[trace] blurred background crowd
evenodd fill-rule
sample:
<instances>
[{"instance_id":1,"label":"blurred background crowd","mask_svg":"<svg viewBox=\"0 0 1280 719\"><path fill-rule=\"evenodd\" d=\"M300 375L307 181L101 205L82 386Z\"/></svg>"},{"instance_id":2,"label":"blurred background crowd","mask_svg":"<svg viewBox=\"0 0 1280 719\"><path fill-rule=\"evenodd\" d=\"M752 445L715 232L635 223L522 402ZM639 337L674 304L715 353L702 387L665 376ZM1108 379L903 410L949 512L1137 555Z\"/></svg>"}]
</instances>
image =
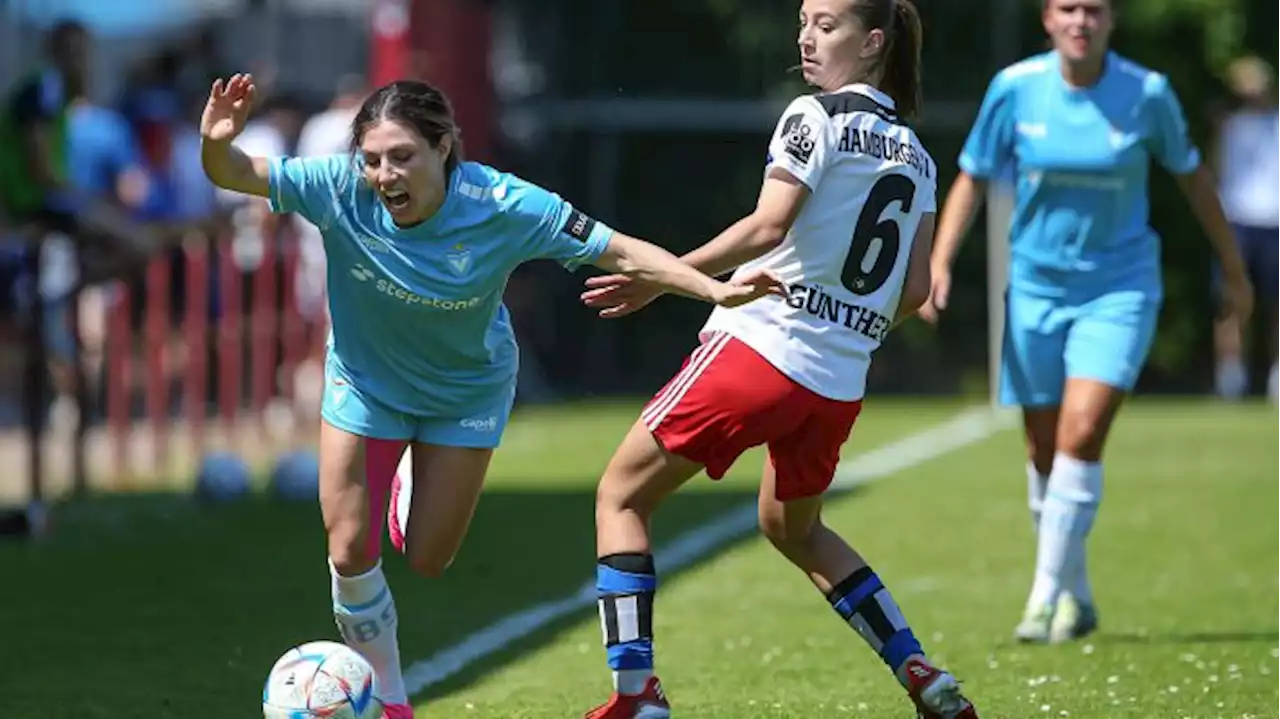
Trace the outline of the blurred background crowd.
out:
<instances>
[{"instance_id":1,"label":"blurred background crowd","mask_svg":"<svg viewBox=\"0 0 1280 719\"><path fill-rule=\"evenodd\" d=\"M468 154L550 187L614 226L682 251L709 237L752 205L768 134L787 99L804 90L793 75L795 8L789 3L556 0L156 0L136 4L86 0L0 0L0 505L31 494L183 472L184 462L211 444L233 447L306 444L315 423L325 324L325 267L317 233L299 218L271 216L263 203L215 191L200 169L197 121L212 78L251 70L264 93L240 145L259 155L343 153L355 107L370 88L397 76L419 76L443 87L456 104ZM1134 0L1121 7L1115 49L1171 76L1200 145L1213 162L1231 220L1256 231L1243 238L1261 298L1254 327L1232 327L1216 319L1209 248L1166 176L1153 181L1153 222L1165 240L1166 302L1159 337L1139 392L1275 397L1277 223L1280 218L1280 142L1275 105L1276 6L1244 0ZM688 350L705 309L677 300L664 301L626 323L601 322L575 302L582 280L549 263L522 268L507 291L523 350L519 403L559 402L586 396L648 394ZM942 169L941 192L991 74L1043 46L1036 0L977 0L964 3L921 3L925 29L925 110L919 129ZM972 238L961 259L951 315L940 329L907 325L878 354L870 391L936 395L985 393L989 380L988 243Z\"/></svg>"}]
</instances>

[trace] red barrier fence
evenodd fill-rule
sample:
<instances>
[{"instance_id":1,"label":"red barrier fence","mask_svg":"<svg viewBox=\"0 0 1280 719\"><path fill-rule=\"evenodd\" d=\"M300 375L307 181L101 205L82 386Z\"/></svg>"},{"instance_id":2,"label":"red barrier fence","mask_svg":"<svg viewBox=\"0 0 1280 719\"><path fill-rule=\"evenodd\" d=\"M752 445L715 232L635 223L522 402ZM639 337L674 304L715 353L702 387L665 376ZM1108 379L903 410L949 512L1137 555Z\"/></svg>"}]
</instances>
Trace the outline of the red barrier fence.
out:
<instances>
[{"instance_id":1,"label":"red barrier fence","mask_svg":"<svg viewBox=\"0 0 1280 719\"><path fill-rule=\"evenodd\" d=\"M92 428L86 435L89 486L108 490L175 484L189 478L201 455L214 448L235 451L253 463L313 437L319 400L319 383L306 392L297 383L303 363L314 360L317 373L327 328L322 317L306 317L300 310L295 290L301 265L298 241L289 232L283 240L268 244L265 252L238 252L235 243L193 240L152 261L139 278L110 285L101 373L89 381L101 383L105 426ZM66 464L67 428L48 427L44 443L46 475L46 495L56 495L72 485Z\"/></svg>"}]
</instances>

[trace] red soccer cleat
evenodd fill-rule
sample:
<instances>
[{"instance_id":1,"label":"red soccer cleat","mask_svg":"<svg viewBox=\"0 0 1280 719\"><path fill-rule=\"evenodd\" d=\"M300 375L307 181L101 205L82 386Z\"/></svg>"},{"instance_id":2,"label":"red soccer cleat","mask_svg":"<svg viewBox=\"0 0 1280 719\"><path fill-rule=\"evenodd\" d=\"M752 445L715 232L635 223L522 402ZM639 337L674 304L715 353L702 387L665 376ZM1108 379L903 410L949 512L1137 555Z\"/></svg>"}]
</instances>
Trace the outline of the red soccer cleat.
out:
<instances>
[{"instance_id":1,"label":"red soccer cleat","mask_svg":"<svg viewBox=\"0 0 1280 719\"><path fill-rule=\"evenodd\" d=\"M625 695L615 692L606 703L592 710L585 715L585 719L670 719L670 706L661 687L660 682L656 676L649 678L642 693L638 695Z\"/></svg>"},{"instance_id":2,"label":"red soccer cleat","mask_svg":"<svg viewBox=\"0 0 1280 719\"><path fill-rule=\"evenodd\" d=\"M949 673L935 667L920 659L911 659L902 667L909 695L917 707L919 719L978 719L978 715L974 706L960 692L959 682Z\"/></svg>"}]
</instances>

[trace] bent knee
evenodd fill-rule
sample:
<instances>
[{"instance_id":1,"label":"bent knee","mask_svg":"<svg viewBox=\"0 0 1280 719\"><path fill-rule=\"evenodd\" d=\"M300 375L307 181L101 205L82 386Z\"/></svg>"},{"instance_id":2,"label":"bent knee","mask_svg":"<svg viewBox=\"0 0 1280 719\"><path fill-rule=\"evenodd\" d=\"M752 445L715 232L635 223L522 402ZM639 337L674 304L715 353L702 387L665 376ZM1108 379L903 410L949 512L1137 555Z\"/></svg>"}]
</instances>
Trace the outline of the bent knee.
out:
<instances>
[{"instance_id":1,"label":"bent knee","mask_svg":"<svg viewBox=\"0 0 1280 719\"><path fill-rule=\"evenodd\" d=\"M440 578L454 561L458 548L454 546L447 547L437 543L415 544L411 538L406 544L406 556L411 569L415 573L427 578Z\"/></svg>"},{"instance_id":2,"label":"bent knee","mask_svg":"<svg viewBox=\"0 0 1280 719\"><path fill-rule=\"evenodd\" d=\"M339 524L329 530L328 543L329 558L337 572L343 576L356 576L364 573L373 568L378 558L376 549L371 550L367 537L367 533L358 522Z\"/></svg>"},{"instance_id":3,"label":"bent knee","mask_svg":"<svg viewBox=\"0 0 1280 719\"><path fill-rule=\"evenodd\" d=\"M817 519L802 521L787 517L784 512L762 508L758 517L758 527L761 534L767 538L774 547L786 554L793 550L803 548L809 545L820 523Z\"/></svg>"},{"instance_id":4,"label":"bent knee","mask_svg":"<svg viewBox=\"0 0 1280 719\"><path fill-rule=\"evenodd\" d=\"M1100 417L1094 412L1065 412L1061 419L1057 448L1079 458L1092 461L1099 459L1106 439L1110 424L1105 417Z\"/></svg>"},{"instance_id":5,"label":"bent knee","mask_svg":"<svg viewBox=\"0 0 1280 719\"><path fill-rule=\"evenodd\" d=\"M635 491L635 482L625 480L622 476L606 472L597 486L595 509L597 521L608 521L613 515L623 512L633 512L647 519L654 510L656 503L645 499L640 492Z\"/></svg>"}]
</instances>

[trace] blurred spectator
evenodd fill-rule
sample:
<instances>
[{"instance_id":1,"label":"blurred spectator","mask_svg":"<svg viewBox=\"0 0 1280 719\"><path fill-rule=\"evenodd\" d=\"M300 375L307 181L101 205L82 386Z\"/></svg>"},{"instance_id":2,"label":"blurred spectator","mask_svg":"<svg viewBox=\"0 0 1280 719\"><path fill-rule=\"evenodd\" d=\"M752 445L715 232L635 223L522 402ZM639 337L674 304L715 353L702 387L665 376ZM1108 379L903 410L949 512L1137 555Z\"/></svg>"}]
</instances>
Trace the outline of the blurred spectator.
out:
<instances>
[{"instance_id":1,"label":"blurred spectator","mask_svg":"<svg viewBox=\"0 0 1280 719\"><path fill-rule=\"evenodd\" d=\"M0 272L0 294L6 295L5 309L16 322L18 314L38 304L41 311L36 336L43 339L28 358L28 371L24 389L27 393L28 418L39 416L47 399L44 361L47 344L54 351L50 368L59 394L66 395L73 389L74 373L68 370L68 360L74 360L75 342L67 327L66 304L58 298L65 297L77 281L77 263L74 250L64 233L75 232L73 189L70 184L68 160L73 100L86 95L90 39L84 27L74 22L62 22L53 27L46 40L44 63L12 89L0 116L0 203L16 230L4 258L5 267Z\"/></svg>"},{"instance_id":2,"label":"blurred spectator","mask_svg":"<svg viewBox=\"0 0 1280 719\"><path fill-rule=\"evenodd\" d=\"M63 22L54 27L47 38L46 64L18 83L7 99L0 121L0 201L11 218L19 222L40 219L65 227L71 208L67 189L67 144L68 112L72 99L86 95L90 39L84 27L75 22Z\"/></svg>"},{"instance_id":3,"label":"blurred spectator","mask_svg":"<svg viewBox=\"0 0 1280 719\"><path fill-rule=\"evenodd\" d=\"M354 75L341 78L329 107L308 119L302 126L296 154L300 156L312 156L349 153L350 149L352 123L366 92L363 79ZM308 323L326 324L325 265L324 250L320 233L315 227L300 216L293 216L291 224L298 238L300 255L295 298L300 313Z\"/></svg>"},{"instance_id":4,"label":"blurred spectator","mask_svg":"<svg viewBox=\"0 0 1280 719\"><path fill-rule=\"evenodd\" d=\"M269 211L266 201L260 198L251 198L224 190L216 190L219 202L230 213L232 228L231 248L240 270L250 272L260 265L266 252L274 245L268 241L274 240L278 219ZM262 103L256 116L247 123L244 131L233 143L246 153L263 157L277 157L289 154L301 122L300 115L286 98L268 96Z\"/></svg>"},{"instance_id":5,"label":"blurred spectator","mask_svg":"<svg viewBox=\"0 0 1280 719\"><path fill-rule=\"evenodd\" d=\"M128 211L135 211L145 200L149 191L149 184L132 130L126 118L116 110L94 104L86 96L72 97L69 109L67 133L67 158L69 186L82 197L117 205ZM70 401L72 388L70 374L76 351L75 331L79 331L80 355L88 379L97 377L102 364L106 325L107 289L100 287L86 287L77 298L78 328L73 328L69 313L70 300L62 297L45 297L51 303L46 312L46 342L53 354L54 381L60 397L55 402L55 414ZM61 266L74 273L74 250L63 243L53 241L44 243L42 264L46 275Z\"/></svg>"},{"instance_id":6,"label":"blurred spectator","mask_svg":"<svg viewBox=\"0 0 1280 719\"><path fill-rule=\"evenodd\" d=\"M1265 340L1270 367L1267 390L1273 401L1277 396L1277 346L1280 335L1277 328L1278 263L1280 251L1280 117L1276 106L1274 69L1259 58L1249 57L1235 61L1229 71L1229 85L1239 103L1239 107L1226 116L1219 128L1217 167L1224 210L1235 229L1241 252L1258 294L1258 314L1265 323L1267 336ZM1216 390L1220 397L1238 399L1248 391L1249 375L1243 352L1245 328L1228 319L1219 319L1215 324Z\"/></svg>"},{"instance_id":7,"label":"blurred spectator","mask_svg":"<svg viewBox=\"0 0 1280 719\"><path fill-rule=\"evenodd\" d=\"M179 48L168 48L143 66L132 80L122 105L136 132L150 183L150 191L139 209L140 216L148 221L162 223L180 232L190 225L199 225L208 221L216 212L214 189L205 177L199 161L199 138L196 120L199 110L183 91L180 84L186 60ZM203 93L199 102L203 105Z\"/></svg>"}]
</instances>

